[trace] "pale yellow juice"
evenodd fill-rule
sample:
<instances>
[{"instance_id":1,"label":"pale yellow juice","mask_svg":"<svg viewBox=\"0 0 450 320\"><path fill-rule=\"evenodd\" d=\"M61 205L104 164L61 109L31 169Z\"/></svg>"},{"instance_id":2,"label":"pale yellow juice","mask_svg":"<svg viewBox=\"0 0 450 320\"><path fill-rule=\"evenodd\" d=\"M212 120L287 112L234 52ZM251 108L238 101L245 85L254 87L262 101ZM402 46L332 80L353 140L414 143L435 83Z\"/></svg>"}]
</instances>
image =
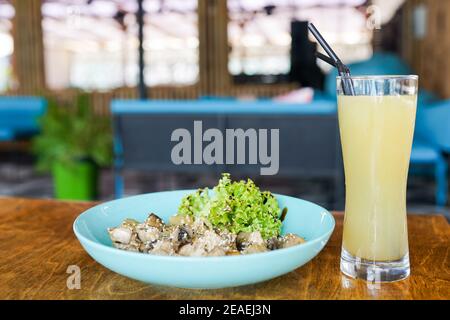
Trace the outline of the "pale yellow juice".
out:
<instances>
[{"instance_id":1,"label":"pale yellow juice","mask_svg":"<svg viewBox=\"0 0 450 320\"><path fill-rule=\"evenodd\" d=\"M401 259L408 251L407 223L406 218L406 186L416 112L416 95L382 96L342 96L338 97L338 113L345 172L346 194L343 246L353 256L374 261L389 261Z\"/></svg>"}]
</instances>

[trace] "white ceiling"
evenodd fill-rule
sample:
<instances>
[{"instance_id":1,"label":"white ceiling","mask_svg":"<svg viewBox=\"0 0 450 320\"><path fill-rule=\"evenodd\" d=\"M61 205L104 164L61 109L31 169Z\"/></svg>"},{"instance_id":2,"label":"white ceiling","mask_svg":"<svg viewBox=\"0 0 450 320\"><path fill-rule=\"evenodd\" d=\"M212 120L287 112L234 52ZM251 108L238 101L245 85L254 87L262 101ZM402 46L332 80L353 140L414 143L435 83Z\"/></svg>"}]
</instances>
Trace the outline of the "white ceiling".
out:
<instances>
[{"instance_id":1,"label":"white ceiling","mask_svg":"<svg viewBox=\"0 0 450 320\"><path fill-rule=\"evenodd\" d=\"M247 41L256 43L264 38L275 45L290 45L289 25L292 18L313 21L331 42L338 41L341 34L345 34L346 42L360 41L359 37L364 37L365 17L364 6L358 10L354 7L363 5L366 0L228 0L231 21L245 20L245 33L249 35ZM128 33L134 37L137 33L134 13L137 9L136 0L94 0L88 5L86 0L45 0L42 7L44 36L47 41L71 41L71 47L83 49L90 42L102 42L114 49L114 43L123 36L121 25L113 19L107 19L116 15L119 9L126 14L125 23L129 26ZM197 0L144 0L144 8L146 12L145 34L148 46L157 46L159 41L170 41L174 43L180 40L187 41L194 46L198 44L197 16L196 12ZM404 0L371 0L379 8L383 22L389 20ZM14 9L8 2L0 0L0 32L7 33L10 26L9 20L14 14ZM231 42L235 44L242 39L243 28L237 23L231 23L229 27L229 37ZM264 6L276 5L272 17L266 14Z\"/></svg>"}]
</instances>

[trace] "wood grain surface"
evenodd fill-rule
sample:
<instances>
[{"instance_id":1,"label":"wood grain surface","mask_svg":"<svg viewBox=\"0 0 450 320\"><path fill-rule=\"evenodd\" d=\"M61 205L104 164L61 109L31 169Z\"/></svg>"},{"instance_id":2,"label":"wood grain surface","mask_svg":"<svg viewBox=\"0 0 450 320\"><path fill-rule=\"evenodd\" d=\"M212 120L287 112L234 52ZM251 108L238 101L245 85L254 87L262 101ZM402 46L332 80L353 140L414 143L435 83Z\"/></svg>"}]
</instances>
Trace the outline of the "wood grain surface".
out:
<instances>
[{"instance_id":1,"label":"wood grain surface","mask_svg":"<svg viewBox=\"0 0 450 320\"><path fill-rule=\"evenodd\" d=\"M334 213L337 224L333 235L324 250L312 261L291 273L263 283L248 286L216 290L201 290L179 289L144 284L116 274L95 262L82 248L72 232L72 224L77 215L95 203L65 202L50 200L37 200L13 198L0 198L0 299L450 299L450 260L449 255L450 229L445 217L436 215L412 215L408 217L412 275L406 280L389 284L372 284L359 280L353 280L342 275L339 270L339 261L341 242L343 217L342 213ZM78 265L81 270L81 289L68 289L66 283L69 276L66 272L69 265Z\"/></svg>"}]
</instances>

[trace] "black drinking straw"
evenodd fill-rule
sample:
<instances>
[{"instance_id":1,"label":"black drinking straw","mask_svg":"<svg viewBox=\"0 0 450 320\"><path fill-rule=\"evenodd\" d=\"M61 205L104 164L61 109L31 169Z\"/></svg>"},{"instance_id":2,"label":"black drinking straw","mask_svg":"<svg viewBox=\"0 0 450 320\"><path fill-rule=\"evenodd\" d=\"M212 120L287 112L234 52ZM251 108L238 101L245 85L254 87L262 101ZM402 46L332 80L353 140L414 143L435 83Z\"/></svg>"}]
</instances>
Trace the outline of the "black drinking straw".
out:
<instances>
[{"instance_id":1,"label":"black drinking straw","mask_svg":"<svg viewBox=\"0 0 450 320\"><path fill-rule=\"evenodd\" d=\"M316 52L316 57L317 57L322 60L326 62L332 66L336 68L337 68L337 67L334 61L326 55L323 54L319 52Z\"/></svg>"},{"instance_id":2,"label":"black drinking straw","mask_svg":"<svg viewBox=\"0 0 450 320\"><path fill-rule=\"evenodd\" d=\"M342 79L343 89L345 95L355 95L353 84L350 77L350 71L348 67L342 63L342 62L333 50L325 40L317 29L312 23L308 23L308 28L313 35L324 50L328 55L328 56L318 53L316 54L318 58L330 64L338 69L338 72Z\"/></svg>"}]
</instances>

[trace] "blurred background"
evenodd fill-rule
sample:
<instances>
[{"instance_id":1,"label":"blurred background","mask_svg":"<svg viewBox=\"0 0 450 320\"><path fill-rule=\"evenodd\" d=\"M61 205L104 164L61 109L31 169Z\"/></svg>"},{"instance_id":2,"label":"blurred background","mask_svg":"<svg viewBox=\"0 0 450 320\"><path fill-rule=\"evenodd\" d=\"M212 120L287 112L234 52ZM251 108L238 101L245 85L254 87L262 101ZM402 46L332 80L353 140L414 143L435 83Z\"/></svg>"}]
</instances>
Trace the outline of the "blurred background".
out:
<instances>
[{"instance_id":1,"label":"blurred background","mask_svg":"<svg viewBox=\"0 0 450 320\"><path fill-rule=\"evenodd\" d=\"M343 209L344 198L342 165L336 116L335 71L314 56L320 49L307 31L307 21L313 22L354 74L419 74L420 86L416 130L411 158L407 197L409 212L442 212L448 216L450 211L448 199L450 132L450 1L416 0L81 0L0 0L0 196L7 196L105 200L144 192L215 185L221 172L230 171L234 178L252 177L263 189L296 196L319 203L330 209ZM197 118L212 127L280 128L280 173L275 176L262 176L250 166L175 166L170 163L170 132L175 128L188 126ZM221 106L220 113L215 112L216 106Z\"/></svg>"}]
</instances>

